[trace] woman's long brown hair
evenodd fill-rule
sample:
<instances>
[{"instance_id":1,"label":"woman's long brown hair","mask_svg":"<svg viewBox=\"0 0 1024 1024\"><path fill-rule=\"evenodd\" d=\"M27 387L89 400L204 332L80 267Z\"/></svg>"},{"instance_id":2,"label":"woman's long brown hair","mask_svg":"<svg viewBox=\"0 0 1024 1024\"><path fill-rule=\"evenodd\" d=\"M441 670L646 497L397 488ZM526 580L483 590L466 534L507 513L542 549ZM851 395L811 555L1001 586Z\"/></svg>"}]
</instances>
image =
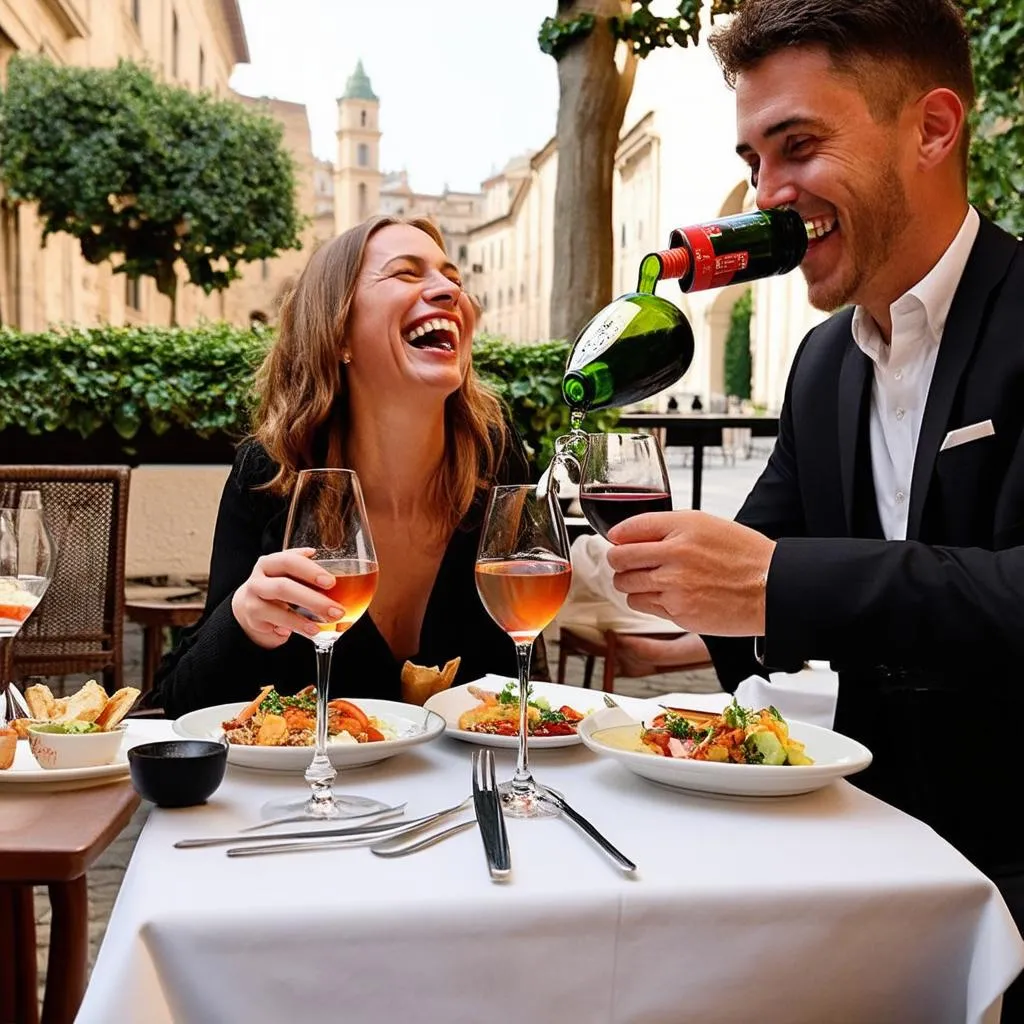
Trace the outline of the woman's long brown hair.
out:
<instances>
[{"instance_id":1,"label":"woman's long brown hair","mask_svg":"<svg viewBox=\"0 0 1024 1024\"><path fill-rule=\"evenodd\" d=\"M253 435L280 468L265 487L272 493L287 497L293 488L298 471L317 466L344 468L345 434L348 427L348 386L346 369L340 360L356 285L368 242L376 232L389 225L407 224L424 232L444 251L444 238L431 220L377 216L350 229L316 251L281 308L278 337L257 373L255 385L258 399ZM460 387L445 402L445 448L441 470L436 476L432 500L441 533L449 534L459 525L477 494L487 491L494 479L507 442L504 415L498 398L480 381L471 363Z\"/></svg>"}]
</instances>

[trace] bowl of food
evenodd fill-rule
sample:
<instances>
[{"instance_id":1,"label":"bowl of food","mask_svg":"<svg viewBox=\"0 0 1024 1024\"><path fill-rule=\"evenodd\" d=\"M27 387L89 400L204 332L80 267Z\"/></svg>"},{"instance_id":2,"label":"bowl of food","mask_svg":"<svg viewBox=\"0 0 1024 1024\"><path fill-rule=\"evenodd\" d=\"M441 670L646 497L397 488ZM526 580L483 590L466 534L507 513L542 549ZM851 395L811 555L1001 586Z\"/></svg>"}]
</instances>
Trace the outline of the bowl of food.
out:
<instances>
[{"instance_id":1,"label":"bowl of food","mask_svg":"<svg viewBox=\"0 0 1024 1024\"><path fill-rule=\"evenodd\" d=\"M90 680L69 697L55 698L45 685L30 686L24 692L32 717L16 720L10 724L17 736L27 738L32 755L41 768L56 770L91 768L112 764L118 758L125 732L122 722L141 692L134 687L124 687L111 696L94 680Z\"/></svg>"},{"instance_id":2,"label":"bowl of food","mask_svg":"<svg viewBox=\"0 0 1024 1024\"><path fill-rule=\"evenodd\" d=\"M31 754L43 769L69 769L88 768L110 764L116 759L120 751L125 731L122 725L106 731L89 722L74 721L70 722L45 722L29 726L28 739Z\"/></svg>"},{"instance_id":3,"label":"bowl of food","mask_svg":"<svg viewBox=\"0 0 1024 1024\"><path fill-rule=\"evenodd\" d=\"M198 740L179 740L146 743L131 747L127 753L132 783L139 795L160 807L171 808L194 806L205 803L221 784L225 773L227 760L227 745L221 742Z\"/></svg>"}]
</instances>

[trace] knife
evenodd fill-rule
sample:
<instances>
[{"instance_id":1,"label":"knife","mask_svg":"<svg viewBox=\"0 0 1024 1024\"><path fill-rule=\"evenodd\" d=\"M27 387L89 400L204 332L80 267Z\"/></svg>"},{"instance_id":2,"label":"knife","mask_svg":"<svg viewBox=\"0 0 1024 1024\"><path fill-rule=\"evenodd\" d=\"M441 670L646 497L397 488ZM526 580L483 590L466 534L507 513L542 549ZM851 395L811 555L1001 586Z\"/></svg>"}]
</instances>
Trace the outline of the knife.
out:
<instances>
[{"instance_id":1,"label":"knife","mask_svg":"<svg viewBox=\"0 0 1024 1024\"><path fill-rule=\"evenodd\" d=\"M487 748L481 751L475 750L472 755L474 808L482 839L491 879L497 881L505 881L511 873L511 859L506 829L497 788L493 752Z\"/></svg>"},{"instance_id":2,"label":"knife","mask_svg":"<svg viewBox=\"0 0 1024 1024\"><path fill-rule=\"evenodd\" d=\"M540 787L542 798L556 805L564 815L572 821L587 835L592 839L624 870L628 872L635 872L638 866L623 854L586 819L567 803L559 793L546 787Z\"/></svg>"}]
</instances>

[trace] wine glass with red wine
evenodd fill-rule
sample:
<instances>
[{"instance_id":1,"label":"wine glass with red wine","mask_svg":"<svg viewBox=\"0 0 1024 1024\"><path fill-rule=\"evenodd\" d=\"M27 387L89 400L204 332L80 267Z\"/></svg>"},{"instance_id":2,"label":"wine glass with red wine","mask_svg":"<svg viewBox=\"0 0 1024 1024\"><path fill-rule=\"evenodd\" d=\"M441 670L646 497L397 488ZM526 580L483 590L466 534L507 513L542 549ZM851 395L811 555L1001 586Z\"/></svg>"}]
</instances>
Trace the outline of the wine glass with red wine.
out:
<instances>
[{"instance_id":1,"label":"wine glass with red wine","mask_svg":"<svg viewBox=\"0 0 1024 1024\"><path fill-rule=\"evenodd\" d=\"M654 436L641 434L606 433L589 435L580 488L580 504L584 515L597 532L606 538L609 531L621 521L646 512L671 511L672 505L668 474L659 444Z\"/></svg>"},{"instance_id":2,"label":"wine glass with red wine","mask_svg":"<svg viewBox=\"0 0 1024 1024\"><path fill-rule=\"evenodd\" d=\"M264 817L290 816L323 820L346 816L335 800L332 785L337 773L327 755L328 721L328 690L334 644L365 612L375 594L378 578L378 566L358 477L353 471L342 469L312 469L299 472L290 505L284 536L284 548L314 548L313 560L336 580L327 592L342 611L341 619L326 622L301 608L295 609L316 623L319 632L311 638L316 652L317 676L315 750L304 777L312 792L306 801L272 801L263 808Z\"/></svg>"},{"instance_id":3,"label":"wine glass with red wine","mask_svg":"<svg viewBox=\"0 0 1024 1024\"><path fill-rule=\"evenodd\" d=\"M558 808L542 798L528 764L529 698L529 671L534 641L559 611L568 593L572 577L566 528L555 498L550 490L540 499L535 486L501 485L491 490L475 568L477 590L488 613L516 644L519 681L519 739L517 765L513 779L498 786L504 812L520 819L558 815Z\"/></svg>"}]
</instances>

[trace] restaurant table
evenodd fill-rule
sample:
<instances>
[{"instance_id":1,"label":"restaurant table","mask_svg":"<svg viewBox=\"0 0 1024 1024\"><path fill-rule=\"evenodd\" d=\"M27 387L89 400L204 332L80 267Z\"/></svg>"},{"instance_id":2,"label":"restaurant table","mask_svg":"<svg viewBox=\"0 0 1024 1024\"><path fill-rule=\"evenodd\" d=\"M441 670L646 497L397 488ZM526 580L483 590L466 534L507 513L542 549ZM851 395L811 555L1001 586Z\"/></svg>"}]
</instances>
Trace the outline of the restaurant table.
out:
<instances>
[{"instance_id":1,"label":"restaurant table","mask_svg":"<svg viewBox=\"0 0 1024 1024\"><path fill-rule=\"evenodd\" d=\"M762 1024L944 1024L998 1020L999 997L1024 964L1024 945L995 886L929 828L842 781L800 798L718 799L655 786L581 746L534 752L530 766L639 865L636 877L625 876L565 819L507 820L513 875L505 884L489 881L480 837L474 828L405 859L383 860L363 848L236 859L222 847L174 850L178 839L225 834L256 821L265 799L303 791L303 779L230 766L224 784L205 807L154 811L147 820L121 888L80 1014L78 1024L140 1024L343 1020L348 1024L393 1020L512 1024L755 1020ZM339 773L337 790L407 803L408 816L452 805L471 793L470 745L443 736L378 765ZM724 706L725 695L672 694L658 700L708 708ZM510 776L515 751L497 750L498 779ZM623 706L641 715L655 710L658 702L618 698ZM169 723L145 722L156 735L171 735Z\"/></svg>"},{"instance_id":2,"label":"restaurant table","mask_svg":"<svg viewBox=\"0 0 1024 1024\"><path fill-rule=\"evenodd\" d=\"M140 801L129 782L121 781L69 792L0 791L0 1009L0 1021L27 1024L39 1020L37 989L33 885L47 885L52 912L48 964L42 1014L42 1024L71 1024L85 990L88 961L88 907L86 871L128 823Z\"/></svg>"},{"instance_id":3,"label":"restaurant table","mask_svg":"<svg viewBox=\"0 0 1024 1024\"><path fill-rule=\"evenodd\" d=\"M716 447L722 444L724 429L748 429L753 437L776 437L778 430L778 416L702 413L624 413L617 420L617 426L665 431L664 447L691 447L693 451L691 508L699 509L701 504L704 447Z\"/></svg>"}]
</instances>

